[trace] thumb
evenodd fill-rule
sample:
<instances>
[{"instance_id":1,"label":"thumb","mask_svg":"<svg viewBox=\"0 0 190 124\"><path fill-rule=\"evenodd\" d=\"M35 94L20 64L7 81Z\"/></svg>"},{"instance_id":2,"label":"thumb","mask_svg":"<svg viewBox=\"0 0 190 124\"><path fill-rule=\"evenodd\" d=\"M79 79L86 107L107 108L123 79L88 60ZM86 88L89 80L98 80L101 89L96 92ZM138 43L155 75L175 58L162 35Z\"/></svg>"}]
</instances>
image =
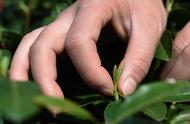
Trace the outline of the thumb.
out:
<instances>
[{"instance_id":1,"label":"thumb","mask_svg":"<svg viewBox=\"0 0 190 124\"><path fill-rule=\"evenodd\" d=\"M162 71L161 75L161 79L174 78L180 80L190 80L190 75L189 77L190 72L190 68L189 64L190 60L190 26L190 21L177 35L177 36L174 42L173 53L173 54L170 61L167 63L166 64Z\"/></svg>"},{"instance_id":2,"label":"thumb","mask_svg":"<svg viewBox=\"0 0 190 124\"><path fill-rule=\"evenodd\" d=\"M156 49L159 42L160 37L163 31L159 29L163 29L157 26L160 26L154 23L153 24L150 28L147 29L146 27L148 26L147 23L142 23L141 21L141 24L139 24L132 29L131 35L126 53L120 65L125 65L125 67L121 76L119 80L118 89L120 93L126 96L126 95L130 95L135 90L137 86L142 80L148 72L149 69Z\"/></svg>"}]
</instances>

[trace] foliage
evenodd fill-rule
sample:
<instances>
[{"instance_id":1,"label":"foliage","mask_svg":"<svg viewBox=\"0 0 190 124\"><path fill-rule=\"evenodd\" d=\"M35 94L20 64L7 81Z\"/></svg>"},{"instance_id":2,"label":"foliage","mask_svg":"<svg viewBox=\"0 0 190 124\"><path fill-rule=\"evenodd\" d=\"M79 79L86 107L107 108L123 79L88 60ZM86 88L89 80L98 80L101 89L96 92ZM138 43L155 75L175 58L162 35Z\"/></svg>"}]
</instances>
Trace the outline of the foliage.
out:
<instances>
[{"instance_id":1,"label":"foliage","mask_svg":"<svg viewBox=\"0 0 190 124\"><path fill-rule=\"evenodd\" d=\"M169 61L172 54L172 39L176 34L190 19L190 2L186 0L167 0L166 7L169 15L168 20L167 29L161 38L160 43L155 54L155 57L149 73L141 86L137 89L135 93L125 98L125 97L119 95L117 90L118 80L122 72L124 67L120 67L114 66L113 72L114 92L114 98L102 96L97 94L86 94L71 100L65 99L60 99L41 95L39 86L35 83L30 81L26 82L13 82L8 79L9 66L13 55L23 35L37 27L51 23L59 14L64 9L74 2L74 0L64 0L66 1L58 0L53 1L47 0L6 0L4 4L4 9L0 16L0 124L13 123L13 124L20 123L42 123L44 119L41 119L40 113L45 114L47 109L53 108L64 114L61 115L63 122L72 123L76 119L75 123L93 123L97 124L101 122L103 117L105 123L109 124L130 123L135 123L156 124L154 123L179 124L190 123L190 105L188 105L190 98L190 83L185 81L155 81L159 78L157 75L164 62ZM54 117L54 115L48 115L48 118L53 118L53 123L59 123L55 121L59 117ZM99 116L94 113L98 108L102 109ZM74 101L80 101L78 102L72 102Z\"/></svg>"}]
</instances>

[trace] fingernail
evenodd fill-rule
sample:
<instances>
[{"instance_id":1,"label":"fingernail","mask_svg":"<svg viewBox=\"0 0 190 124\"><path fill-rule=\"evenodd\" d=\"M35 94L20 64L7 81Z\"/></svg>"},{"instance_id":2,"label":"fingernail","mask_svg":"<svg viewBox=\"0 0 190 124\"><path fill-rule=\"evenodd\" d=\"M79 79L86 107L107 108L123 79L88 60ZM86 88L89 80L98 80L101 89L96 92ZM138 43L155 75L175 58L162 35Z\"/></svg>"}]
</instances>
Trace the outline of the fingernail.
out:
<instances>
[{"instance_id":1,"label":"fingernail","mask_svg":"<svg viewBox=\"0 0 190 124\"><path fill-rule=\"evenodd\" d=\"M113 94L113 90L107 88L103 88L102 91L104 95L112 96Z\"/></svg>"},{"instance_id":2,"label":"fingernail","mask_svg":"<svg viewBox=\"0 0 190 124\"><path fill-rule=\"evenodd\" d=\"M123 95L127 96L128 95L129 95L135 91L137 84L134 79L130 78L126 78L124 81L123 88L122 87Z\"/></svg>"}]
</instances>

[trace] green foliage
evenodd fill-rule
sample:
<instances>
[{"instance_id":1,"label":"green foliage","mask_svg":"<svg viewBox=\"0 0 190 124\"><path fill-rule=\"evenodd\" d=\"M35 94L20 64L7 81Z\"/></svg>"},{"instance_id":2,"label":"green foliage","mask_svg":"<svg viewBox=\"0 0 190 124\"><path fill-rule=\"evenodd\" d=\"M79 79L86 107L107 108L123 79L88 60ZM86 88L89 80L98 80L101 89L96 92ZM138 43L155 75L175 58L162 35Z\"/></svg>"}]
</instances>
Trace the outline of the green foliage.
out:
<instances>
[{"instance_id":1,"label":"green foliage","mask_svg":"<svg viewBox=\"0 0 190 124\"><path fill-rule=\"evenodd\" d=\"M8 74L8 70L7 72L11 59L11 55L10 51L6 50L1 50L0 48L0 75L5 76L9 75Z\"/></svg>"},{"instance_id":2,"label":"green foliage","mask_svg":"<svg viewBox=\"0 0 190 124\"><path fill-rule=\"evenodd\" d=\"M1 99L0 106L0 113L3 112L3 116L15 122L19 122L31 117L35 114L38 110L37 106L34 105L34 97L39 94L40 94L40 91L37 85L31 82L12 82L4 78L0 78L0 101Z\"/></svg>"},{"instance_id":3,"label":"green foliage","mask_svg":"<svg viewBox=\"0 0 190 124\"><path fill-rule=\"evenodd\" d=\"M163 121L165 119L167 112L167 108L166 104L162 102L157 102L159 103L156 103L148 107L143 110L142 110L144 114L145 114L155 120L159 121Z\"/></svg>"},{"instance_id":4,"label":"green foliage","mask_svg":"<svg viewBox=\"0 0 190 124\"><path fill-rule=\"evenodd\" d=\"M115 104L108 105L105 111L105 116L107 123L112 124L117 124L126 118L132 115L137 112L142 110L147 107L158 102L160 102L164 99L168 97L178 93L184 90L186 90L190 88L190 84L189 82L185 82L181 81L180 82L176 82L176 84L170 84L167 82L155 82L151 84L142 86L132 95L127 97L127 99L120 103L120 105L119 106L117 102L117 105L115 109L111 107L115 107ZM111 116L107 116L110 110L110 108L112 112L114 110L113 114ZM153 114L152 116L154 116Z\"/></svg>"},{"instance_id":5,"label":"green foliage","mask_svg":"<svg viewBox=\"0 0 190 124\"><path fill-rule=\"evenodd\" d=\"M0 16L0 92L0 124L5 124L7 119L13 123L21 123L26 120L31 119L39 113L41 109L39 108L44 108L48 109L53 108L59 109L61 113L64 113L63 118L68 118L64 115L67 114L74 117L73 120L76 118L80 120L88 120L96 124L103 120L102 119L104 114L105 123L112 124L134 122L150 124L159 122L169 124L185 124L190 123L190 107L188 104L190 100L190 83L183 81L174 81L172 85L166 81L156 81L158 78L157 71L159 71L164 61L169 61L172 54L172 41L177 32L190 20L190 2L186 0L167 0L166 7L168 14L168 18L167 31L165 31L161 39L155 54L155 58L148 76L148 81L145 80L144 84L140 86L134 94L125 98L119 96L118 90L118 81L122 73L124 66L117 68L115 65L113 71L114 95L114 99L111 97L107 97L95 94L86 94L77 98L77 103L67 99L60 99L51 97L43 96L40 92L38 85L32 82L14 82L7 79L12 55L14 54L15 50L24 34L38 27L47 25L57 18L58 15L66 8L76 0L53 0L55 1L47 0L4 0L4 9ZM96 110L101 115L95 116ZM143 114L143 119L138 117ZM35 122L40 124L40 119ZM101 111L97 110L98 108L103 110Z\"/></svg>"},{"instance_id":6,"label":"green foliage","mask_svg":"<svg viewBox=\"0 0 190 124\"><path fill-rule=\"evenodd\" d=\"M120 66L122 67L117 68L116 64L113 69L113 76L114 90L114 94L115 100L119 100L118 86L118 82L121 75L124 69L124 65Z\"/></svg>"},{"instance_id":7,"label":"green foliage","mask_svg":"<svg viewBox=\"0 0 190 124\"><path fill-rule=\"evenodd\" d=\"M167 31L164 32L159 44L155 54L155 58L161 60L165 61L169 61L172 54L172 41L171 34Z\"/></svg>"},{"instance_id":8,"label":"green foliage","mask_svg":"<svg viewBox=\"0 0 190 124\"><path fill-rule=\"evenodd\" d=\"M184 111L178 114L172 118L171 123L172 124L189 124L190 118L190 110L185 110L187 111Z\"/></svg>"},{"instance_id":9,"label":"green foliage","mask_svg":"<svg viewBox=\"0 0 190 124\"><path fill-rule=\"evenodd\" d=\"M89 112L85 109L81 107L77 104L69 100L65 99L63 99L65 100L56 98L44 96L39 96L35 98L35 101L39 104L43 106L47 106L49 108L54 108L61 112L66 113L64 114L68 114L80 119L87 120L91 120L93 122L97 122L95 118L95 117L92 116L90 112Z\"/></svg>"}]
</instances>

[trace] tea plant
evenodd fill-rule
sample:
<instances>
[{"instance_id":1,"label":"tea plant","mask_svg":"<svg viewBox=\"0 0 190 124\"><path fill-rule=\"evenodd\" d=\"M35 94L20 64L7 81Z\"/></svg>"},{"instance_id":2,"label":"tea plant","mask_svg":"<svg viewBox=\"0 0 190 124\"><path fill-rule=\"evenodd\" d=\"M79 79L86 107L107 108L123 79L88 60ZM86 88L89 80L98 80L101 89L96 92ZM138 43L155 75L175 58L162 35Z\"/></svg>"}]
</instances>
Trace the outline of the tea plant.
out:
<instances>
[{"instance_id":1,"label":"tea plant","mask_svg":"<svg viewBox=\"0 0 190 124\"><path fill-rule=\"evenodd\" d=\"M99 124L103 123L110 124L134 123L157 124L163 123L164 124L183 124L190 123L190 107L189 103L190 99L190 82L173 80L159 81L158 76L164 62L169 61L172 54L172 39L176 34L190 19L190 2L183 0L169 0L165 1L167 10L169 15L168 20L167 29L164 33L157 48L151 68L147 76L142 83L132 95L126 97L122 96L118 93L118 81L124 68L124 64L118 68L114 66L112 74L113 75L114 91L114 97L107 97L96 94L87 93L82 95L76 96L74 99L66 96L66 99L61 99L45 96L40 92L40 88L36 83L31 81L25 82L17 82L11 81L7 78L12 55L13 55L15 50L23 35L36 27L47 24L54 20L58 16L61 11L74 2L74 0L67 0L63 1L59 0L53 1L41 0L43 1L33 0L29 1L21 0L6 0L4 10L0 16L1 20L0 21L0 124L4 124L11 123L15 124L20 123L26 123L39 124L43 123L43 117L47 112L48 108L54 108L63 114L56 115L50 114L45 118L54 118L44 123L90 123ZM95 113L98 109L98 115ZM40 13L43 9L44 13ZM62 121L57 121L57 119Z\"/></svg>"}]
</instances>

